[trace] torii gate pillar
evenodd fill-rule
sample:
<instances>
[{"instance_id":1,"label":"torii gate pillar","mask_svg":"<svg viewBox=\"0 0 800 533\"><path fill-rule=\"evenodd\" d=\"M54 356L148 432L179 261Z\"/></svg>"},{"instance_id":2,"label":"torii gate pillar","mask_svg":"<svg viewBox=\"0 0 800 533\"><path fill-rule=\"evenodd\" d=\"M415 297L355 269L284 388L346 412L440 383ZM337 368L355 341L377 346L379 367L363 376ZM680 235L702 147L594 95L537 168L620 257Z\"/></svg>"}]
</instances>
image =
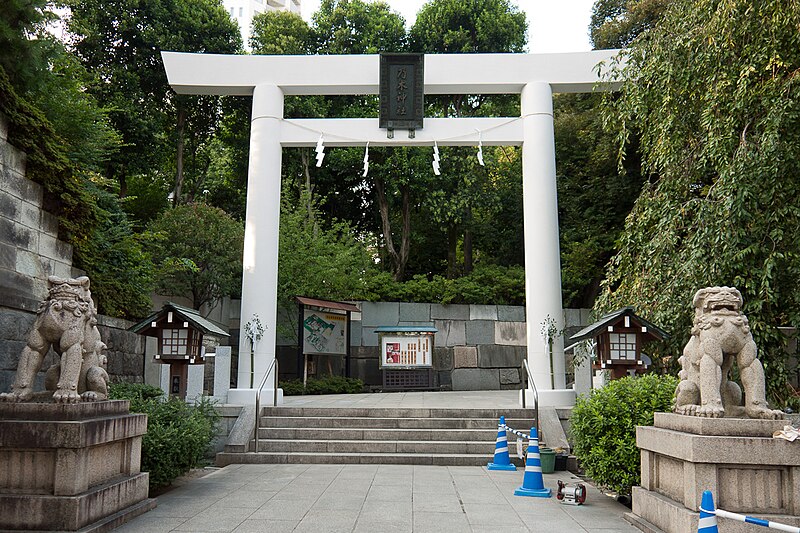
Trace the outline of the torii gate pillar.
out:
<instances>
[{"instance_id":1,"label":"torii gate pillar","mask_svg":"<svg viewBox=\"0 0 800 533\"><path fill-rule=\"evenodd\" d=\"M552 362L549 344L541 331L548 317L553 320L558 331L563 330L563 315L561 293L560 258L552 92L550 85L544 81L525 84L521 93L521 115L523 119L522 163L525 264L527 351L528 362L537 388L541 405L565 406L575 404L575 391L565 388L565 364L562 335L556 334L552 340Z\"/></svg>"},{"instance_id":2,"label":"torii gate pillar","mask_svg":"<svg viewBox=\"0 0 800 533\"><path fill-rule=\"evenodd\" d=\"M276 357L277 293L282 150L280 136L284 105L284 93L278 86L267 84L256 85L253 91L244 250L239 360L237 376L237 388L229 391L228 403L247 404L253 401L253 387L258 388L262 379L268 380L263 392L266 399L273 397L272 372L265 378L265 374ZM244 333L245 325L255 314L266 327L261 338L254 346L254 364L252 370L250 362L250 342Z\"/></svg>"}]
</instances>

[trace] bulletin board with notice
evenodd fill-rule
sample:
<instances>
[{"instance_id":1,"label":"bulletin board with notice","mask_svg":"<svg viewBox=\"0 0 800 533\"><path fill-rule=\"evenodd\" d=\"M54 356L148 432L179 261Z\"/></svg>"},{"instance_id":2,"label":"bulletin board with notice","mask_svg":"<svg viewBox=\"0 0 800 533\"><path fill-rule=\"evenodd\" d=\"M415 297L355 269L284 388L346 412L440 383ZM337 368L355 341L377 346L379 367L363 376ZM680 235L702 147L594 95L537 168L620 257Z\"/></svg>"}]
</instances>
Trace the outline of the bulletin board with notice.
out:
<instances>
[{"instance_id":1,"label":"bulletin board with notice","mask_svg":"<svg viewBox=\"0 0 800 533\"><path fill-rule=\"evenodd\" d=\"M432 388L434 384L433 375L433 351L436 328L419 326L383 326L375 329L380 339L380 358L379 363L383 376L383 389L392 390L427 389Z\"/></svg>"}]
</instances>

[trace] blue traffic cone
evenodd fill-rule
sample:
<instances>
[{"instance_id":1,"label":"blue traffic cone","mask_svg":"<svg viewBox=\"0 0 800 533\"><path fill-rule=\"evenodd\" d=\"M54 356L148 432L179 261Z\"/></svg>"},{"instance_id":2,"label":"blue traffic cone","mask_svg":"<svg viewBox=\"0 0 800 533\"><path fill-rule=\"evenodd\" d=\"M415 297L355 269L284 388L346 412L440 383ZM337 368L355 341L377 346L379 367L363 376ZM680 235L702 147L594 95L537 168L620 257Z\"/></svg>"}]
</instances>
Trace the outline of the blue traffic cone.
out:
<instances>
[{"instance_id":1,"label":"blue traffic cone","mask_svg":"<svg viewBox=\"0 0 800 533\"><path fill-rule=\"evenodd\" d=\"M503 415L500 418L493 461L487 464L487 470L494 470L515 471L517 466L511 464L509 455L507 435L505 428L505 420Z\"/></svg>"},{"instance_id":2,"label":"blue traffic cone","mask_svg":"<svg viewBox=\"0 0 800 533\"><path fill-rule=\"evenodd\" d=\"M698 528L698 533L718 533L717 518L714 513L715 509L712 492L707 490L702 493L700 514Z\"/></svg>"},{"instance_id":3,"label":"blue traffic cone","mask_svg":"<svg viewBox=\"0 0 800 533\"><path fill-rule=\"evenodd\" d=\"M514 495L520 496L541 497L551 497L551 489L544 488L538 440L538 436L536 428L531 428L530 439L526 457L525 471L522 486L515 490Z\"/></svg>"}]
</instances>

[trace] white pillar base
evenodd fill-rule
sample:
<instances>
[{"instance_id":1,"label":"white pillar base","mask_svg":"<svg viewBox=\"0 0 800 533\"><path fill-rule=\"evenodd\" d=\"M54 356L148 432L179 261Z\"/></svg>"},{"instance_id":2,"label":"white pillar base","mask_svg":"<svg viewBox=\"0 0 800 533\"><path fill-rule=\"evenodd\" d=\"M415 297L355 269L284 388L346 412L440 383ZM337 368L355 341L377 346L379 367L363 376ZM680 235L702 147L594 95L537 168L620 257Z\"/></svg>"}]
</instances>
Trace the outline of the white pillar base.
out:
<instances>
[{"instance_id":1,"label":"white pillar base","mask_svg":"<svg viewBox=\"0 0 800 533\"><path fill-rule=\"evenodd\" d=\"M256 393L257 389L253 388L241 389L243 388L236 388L228 390L227 400L227 404L234 405L248 406L250 405L255 406ZM265 388L261 390L260 403L262 407L272 406L274 395L274 389L269 388ZM283 390L279 387L277 398L277 405L283 405L284 401L283 394Z\"/></svg>"},{"instance_id":2,"label":"white pillar base","mask_svg":"<svg viewBox=\"0 0 800 533\"><path fill-rule=\"evenodd\" d=\"M543 390L538 392L539 407L573 407L576 402L576 392L572 389L556 389L552 390ZM519 402L522 407L522 394L525 393L526 406L531 408L534 404L533 393L529 390L520 390Z\"/></svg>"}]
</instances>

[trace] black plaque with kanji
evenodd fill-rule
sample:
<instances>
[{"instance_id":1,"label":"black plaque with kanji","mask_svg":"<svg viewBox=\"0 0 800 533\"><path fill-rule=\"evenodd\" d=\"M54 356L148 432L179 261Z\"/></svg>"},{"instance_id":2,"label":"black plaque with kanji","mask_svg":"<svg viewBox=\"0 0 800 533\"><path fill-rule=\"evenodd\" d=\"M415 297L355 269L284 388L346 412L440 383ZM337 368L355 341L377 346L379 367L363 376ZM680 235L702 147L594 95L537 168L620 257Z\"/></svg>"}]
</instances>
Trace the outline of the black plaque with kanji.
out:
<instances>
[{"instance_id":1,"label":"black plaque with kanji","mask_svg":"<svg viewBox=\"0 0 800 533\"><path fill-rule=\"evenodd\" d=\"M381 128L414 130L423 128L424 102L424 54L387 54L380 55L380 111L379 124Z\"/></svg>"}]
</instances>

